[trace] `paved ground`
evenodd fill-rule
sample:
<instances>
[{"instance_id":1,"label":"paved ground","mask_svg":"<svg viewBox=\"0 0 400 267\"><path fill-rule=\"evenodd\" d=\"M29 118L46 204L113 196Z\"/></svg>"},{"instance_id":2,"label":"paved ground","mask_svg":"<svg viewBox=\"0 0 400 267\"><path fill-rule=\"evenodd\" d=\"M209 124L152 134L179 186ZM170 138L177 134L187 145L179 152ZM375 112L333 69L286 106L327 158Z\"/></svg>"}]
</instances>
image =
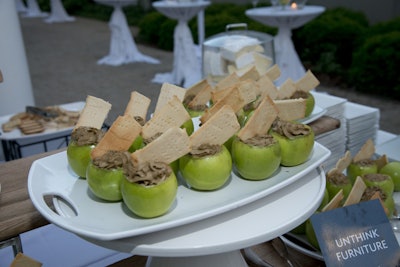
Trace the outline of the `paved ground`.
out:
<instances>
[{"instance_id":1,"label":"paved ground","mask_svg":"<svg viewBox=\"0 0 400 267\"><path fill-rule=\"evenodd\" d=\"M29 65L36 104L40 106L51 105L76 101L84 101L88 94L100 97L110 102L113 106L108 121L112 122L125 108L131 91L136 90L147 96L153 100L150 109L153 110L161 85L150 82L156 73L172 71L172 63L173 57L172 53L157 49L153 47L138 44L138 49L143 53L160 60L162 64L134 63L116 67L96 64L97 60L108 54L110 42L110 31L107 23L78 17L75 22L48 24L37 18L21 18L21 26ZM400 113L400 102L391 100L368 96L348 90L331 87L320 86L317 90L327 92L331 94L346 98L350 101L379 108L381 112L381 118L380 125L381 129L400 135L400 121L397 117ZM131 29L134 36L135 30Z\"/></svg>"}]
</instances>

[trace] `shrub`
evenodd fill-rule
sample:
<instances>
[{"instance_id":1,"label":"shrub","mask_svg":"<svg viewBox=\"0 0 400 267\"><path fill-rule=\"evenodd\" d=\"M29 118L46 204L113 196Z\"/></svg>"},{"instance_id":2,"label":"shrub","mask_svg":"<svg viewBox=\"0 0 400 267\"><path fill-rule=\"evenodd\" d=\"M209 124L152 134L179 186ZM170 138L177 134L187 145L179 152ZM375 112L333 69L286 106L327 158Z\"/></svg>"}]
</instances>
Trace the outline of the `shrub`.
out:
<instances>
[{"instance_id":1,"label":"shrub","mask_svg":"<svg viewBox=\"0 0 400 267\"><path fill-rule=\"evenodd\" d=\"M351 81L355 86L356 90L376 94L393 97L400 100L400 77L398 74L398 66L400 66L400 31L393 31L391 32L375 35L374 35L365 40L364 44L354 53L353 62L350 72Z\"/></svg>"},{"instance_id":2,"label":"shrub","mask_svg":"<svg viewBox=\"0 0 400 267\"><path fill-rule=\"evenodd\" d=\"M341 8L337 8L328 10L324 13L312 21L306 24L301 28L294 31L293 38L296 48L302 61L317 73L326 73L336 75L344 75L344 71L351 65L351 60L353 52L359 44L368 25L366 17L361 13Z\"/></svg>"}]
</instances>

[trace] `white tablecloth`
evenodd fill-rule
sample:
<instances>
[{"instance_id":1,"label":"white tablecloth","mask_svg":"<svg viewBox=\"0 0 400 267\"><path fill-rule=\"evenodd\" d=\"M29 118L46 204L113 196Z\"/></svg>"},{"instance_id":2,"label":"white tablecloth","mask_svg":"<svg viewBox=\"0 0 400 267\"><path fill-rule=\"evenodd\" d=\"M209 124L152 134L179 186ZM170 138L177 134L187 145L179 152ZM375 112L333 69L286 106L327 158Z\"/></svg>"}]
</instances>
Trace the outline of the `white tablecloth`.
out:
<instances>
[{"instance_id":1,"label":"white tablecloth","mask_svg":"<svg viewBox=\"0 0 400 267\"><path fill-rule=\"evenodd\" d=\"M158 59L142 54L138 49L135 43L128 25L125 14L123 13L122 6L132 5L136 3L136 0L94 0L101 4L112 6L115 7L109 22L109 25L111 32L110 50L108 55L100 59L97 63L100 64L105 64L115 66L119 66L119 65L137 62L143 62L155 64L161 63Z\"/></svg>"},{"instance_id":2,"label":"white tablecloth","mask_svg":"<svg viewBox=\"0 0 400 267\"><path fill-rule=\"evenodd\" d=\"M172 19L178 20L178 23L174 30L174 55L173 68L172 72L156 74L152 81L158 83L162 83L166 82L178 85L182 85L186 88L200 81L202 76L201 69L201 61L198 56L198 52L195 45L194 46L193 38L187 23L192 18L197 14L205 9L210 3L206 1L202 2L193 2L183 3L164 1L153 2L153 7L166 16Z\"/></svg>"}]
</instances>

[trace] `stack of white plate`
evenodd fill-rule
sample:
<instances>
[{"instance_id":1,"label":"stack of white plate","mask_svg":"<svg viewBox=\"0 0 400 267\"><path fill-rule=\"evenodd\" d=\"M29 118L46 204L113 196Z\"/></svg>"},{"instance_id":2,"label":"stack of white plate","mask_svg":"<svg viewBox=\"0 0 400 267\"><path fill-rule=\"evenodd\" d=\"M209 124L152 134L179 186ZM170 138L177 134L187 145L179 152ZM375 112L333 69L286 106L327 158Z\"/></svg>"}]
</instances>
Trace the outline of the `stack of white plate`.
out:
<instances>
[{"instance_id":1,"label":"stack of white plate","mask_svg":"<svg viewBox=\"0 0 400 267\"><path fill-rule=\"evenodd\" d=\"M378 134L380 114L379 109L350 102L346 102L344 115L345 114L347 129L347 150L349 150L353 156L358 153L358 152L368 139L372 139L376 144L377 132Z\"/></svg>"},{"instance_id":2,"label":"stack of white plate","mask_svg":"<svg viewBox=\"0 0 400 267\"><path fill-rule=\"evenodd\" d=\"M334 167L339 158L343 157L346 151L346 141L347 129L346 120L344 116L345 106L347 99L342 98L323 93L316 92L312 92L315 99L316 105L322 108L327 109L325 115L340 120L340 127L332 131L316 136L315 140L326 147L330 150L332 154L324 164L327 170L328 170Z\"/></svg>"}]
</instances>

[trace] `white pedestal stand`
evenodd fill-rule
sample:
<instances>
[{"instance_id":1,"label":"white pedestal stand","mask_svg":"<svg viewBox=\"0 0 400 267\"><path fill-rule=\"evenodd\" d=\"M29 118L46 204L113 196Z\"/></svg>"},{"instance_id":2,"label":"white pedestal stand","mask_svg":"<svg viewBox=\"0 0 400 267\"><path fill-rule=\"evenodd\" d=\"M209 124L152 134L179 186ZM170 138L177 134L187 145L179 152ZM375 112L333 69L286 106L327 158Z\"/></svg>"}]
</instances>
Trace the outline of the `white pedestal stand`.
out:
<instances>
[{"instance_id":1,"label":"white pedestal stand","mask_svg":"<svg viewBox=\"0 0 400 267\"><path fill-rule=\"evenodd\" d=\"M33 18L36 17L44 17L48 16L48 13L46 12L42 12L40 9L39 5L38 5L36 0L27 0L27 10L25 14L22 16L27 17Z\"/></svg>"},{"instance_id":2,"label":"white pedestal stand","mask_svg":"<svg viewBox=\"0 0 400 267\"><path fill-rule=\"evenodd\" d=\"M109 24L111 32L111 36L110 51L108 55L97 61L98 64L105 64L115 66L119 66L119 65L137 62L144 62L154 64L158 64L161 62L159 60L143 54L138 50L133 38L127 22L126 17L123 12L122 7L125 6L135 4L137 0L94 0L101 4L113 6L114 8Z\"/></svg>"},{"instance_id":3,"label":"white pedestal stand","mask_svg":"<svg viewBox=\"0 0 400 267\"><path fill-rule=\"evenodd\" d=\"M61 1L62 0L52 0L50 1L51 7L51 12L49 17L44 20L46 23L63 22L68 22L75 21L75 18L68 15Z\"/></svg>"}]
</instances>

